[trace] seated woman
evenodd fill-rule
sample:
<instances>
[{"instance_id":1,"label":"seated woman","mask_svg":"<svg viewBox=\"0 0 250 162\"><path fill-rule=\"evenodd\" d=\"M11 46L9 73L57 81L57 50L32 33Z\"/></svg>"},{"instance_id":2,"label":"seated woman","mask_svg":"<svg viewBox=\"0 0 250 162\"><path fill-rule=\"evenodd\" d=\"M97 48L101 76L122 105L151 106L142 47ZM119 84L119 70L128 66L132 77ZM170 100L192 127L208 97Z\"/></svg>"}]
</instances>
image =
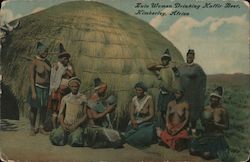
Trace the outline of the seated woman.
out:
<instances>
[{"instance_id":1,"label":"seated woman","mask_svg":"<svg viewBox=\"0 0 250 162\"><path fill-rule=\"evenodd\" d=\"M136 93L136 95L137 96L133 97L130 109L130 121L127 130L125 134L125 138L127 143L135 147L141 148L142 147L148 146L153 143L156 136L155 131L152 120L153 120L154 114L154 107L153 100L151 96L145 93L147 90L146 86L141 82L139 82L134 86Z\"/></svg>"},{"instance_id":2,"label":"seated woman","mask_svg":"<svg viewBox=\"0 0 250 162\"><path fill-rule=\"evenodd\" d=\"M104 98L105 93L107 89L107 84L103 83L99 77L94 80L95 84L95 91L91 97L89 98L87 106L87 112L89 120L88 121L88 127L87 127L85 135L87 139L87 146L89 146L95 148L106 148L110 147L117 148L122 147L122 141L119 132L113 129L112 128L112 123L110 115L111 112L113 112L116 106L116 100L114 96L110 97L105 101Z\"/></svg>"},{"instance_id":3,"label":"seated woman","mask_svg":"<svg viewBox=\"0 0 250 162\"><path fill-rule=\"evenodd\" d=\"M228 146L224 138L224 134L223 130L228 129L229 125L228 115L226 109L227 108L224 108L220 102L221 99L223 94L223 88L221 87L217 87L214 91L214 92L210 94L210 105L204 108L203 117L202 123L205 129L205 133L202 137L196 138L191 141L190 152L191 155L198 155L202 157L207 160L217 158L218 156L218 152L222 152L227 150Z\"/></svg>"},{"instance_id":4,"label":"seated woman","mask_svg":"<svg viewBox=\"0 0 250 162\"><path fill-rule=\"evenodd\" d=\"M171 101L168 105L167 107L166 120L166 130L162 131L160 128L156 128L157 130L157 136L161 138L162 142L168 147L175 150L180 151L186 148L187 148L188 137L188 133L186 129L187 127L189 116L189 107L187 102L183 100L184 96L184 92L181 90L176 90L175 93L175 100Z\"/></svg>"},{"instance_id":5,"label":"seated woman","mask_svg":"<svg viewBox=\"0 0 250 162\"><path fill-rule=\"evenodd\" d=\"M86 97L78 92L81 82L77 77L72 77L68 82L68 84L71 90L71 93L63 97L62 99L59 113L60 127L53 130L50 135L50 140L53 145L62 146L66 144L68 144L72 146L83 146L84 144L83 134L84 130L84 125L83 125L87 118L86 109Z\"/></svg>"}]
</instances>

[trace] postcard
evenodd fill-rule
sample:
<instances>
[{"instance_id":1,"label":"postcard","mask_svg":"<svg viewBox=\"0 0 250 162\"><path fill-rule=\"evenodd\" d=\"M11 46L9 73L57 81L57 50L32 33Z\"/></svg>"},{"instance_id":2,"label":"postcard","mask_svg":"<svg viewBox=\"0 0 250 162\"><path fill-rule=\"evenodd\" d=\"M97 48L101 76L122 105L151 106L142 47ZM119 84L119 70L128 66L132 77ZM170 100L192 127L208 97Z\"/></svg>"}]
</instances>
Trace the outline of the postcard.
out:
<instances>
[{"instance_id":1,"label":"postcard","mask_svg":"<svg viewBox=\"0 0 250 162\"><path fill-rule=\"evenodd\" d=\"M244 0L80 0L1 0L0 22L1 26L0 52L1 58L0 157L1 161L28 161L111 162L227 162L249 161L250 151L249 127L250 119L250 71L249 38L249 2Z\"/></svg>"}]
</instances>

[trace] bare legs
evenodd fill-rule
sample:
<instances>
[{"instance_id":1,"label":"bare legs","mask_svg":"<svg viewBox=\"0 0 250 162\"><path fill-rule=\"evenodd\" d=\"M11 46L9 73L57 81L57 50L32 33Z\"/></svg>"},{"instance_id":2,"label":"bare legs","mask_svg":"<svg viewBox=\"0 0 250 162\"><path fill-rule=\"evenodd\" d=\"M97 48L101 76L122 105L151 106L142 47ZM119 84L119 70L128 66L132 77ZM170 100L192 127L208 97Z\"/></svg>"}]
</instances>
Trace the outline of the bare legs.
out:
<instances>
[{"instance_id":1,"label":"bare legs","mask_svg":"<svg viewBox=\"0 0 250 162\"><path fill-rule=\"evenodd\" d=\"M30 111L29 116L30 121L31 129L30 135L33 136L40 131L43 135L45 131L44 132L43 126L45 121L46 115L46 107L38 108L31 107Z\"/></svg>"}]
</instances>

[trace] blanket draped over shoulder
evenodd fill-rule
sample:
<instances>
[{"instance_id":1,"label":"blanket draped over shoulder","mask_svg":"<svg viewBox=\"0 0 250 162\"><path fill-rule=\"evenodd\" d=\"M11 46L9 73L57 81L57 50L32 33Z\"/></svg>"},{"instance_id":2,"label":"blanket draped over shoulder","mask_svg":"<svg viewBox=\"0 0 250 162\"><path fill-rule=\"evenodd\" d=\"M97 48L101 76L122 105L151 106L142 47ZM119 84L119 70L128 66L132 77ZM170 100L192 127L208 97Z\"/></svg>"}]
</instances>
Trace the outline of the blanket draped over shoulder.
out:
<instances>
[{"instance_id":1,"label":"blanket draped over shoulder","mask_svg":"<svg viewBox=\"0 0 250 162\"><path fill-rule=\"evenodd\" d=\"M180 74L180 82L183 89L185 93L185 97L189 105L190 109L190 117L191 121L196 120L199 118L204 106L205 99L206 83L206 75L202 68L198 64L194 64L190 65L186 64L179 68Z\"/></svg>"}]
</instances>

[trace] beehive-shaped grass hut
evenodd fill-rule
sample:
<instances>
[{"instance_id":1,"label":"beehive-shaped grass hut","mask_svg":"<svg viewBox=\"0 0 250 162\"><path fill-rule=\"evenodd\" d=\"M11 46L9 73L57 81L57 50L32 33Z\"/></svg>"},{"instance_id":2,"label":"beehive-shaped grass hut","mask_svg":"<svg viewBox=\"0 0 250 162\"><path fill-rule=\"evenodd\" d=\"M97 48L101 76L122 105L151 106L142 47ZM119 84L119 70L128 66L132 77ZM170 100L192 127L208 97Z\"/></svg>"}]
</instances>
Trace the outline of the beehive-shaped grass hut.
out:
<instances>
[{"instance_id":1,"label":"beehive-shaped grass hut","mask_svg":"<svg viewBox=\"0 0 250 162\"><path fill-rule=\"evenodd\" d=\"M108 84L108 94L115 94L118 98L117 110L116 115L117 119L122 119L127 111L129 103L133 95L133 87L136 82L141 81L145 82L149 88L149 92L156 98L158 94L158 81L153 73L146 69L147 64L160 63L160 58L167 47L172 55L173 64L179 64L184 61L180 53L173 44L147 23L135 17L104 4L96 2L75 1L57 5L37 13L19 19L21 26L9 35L2 49L2 69L4 81L11 89L21 104L25 102L29 86L29 66L31 62L27 58L33 58L36 54L36 42L40 41L48 45L50 52L56 52L58 48L59 43L62 43L67 51L71 54L71 62L77 76L82 80L81 91L89 95L94 78L99 77ZM50 54L48 58L51 62L55 62L58 57L54 54Z\"/></svg>"}]
</instances>

